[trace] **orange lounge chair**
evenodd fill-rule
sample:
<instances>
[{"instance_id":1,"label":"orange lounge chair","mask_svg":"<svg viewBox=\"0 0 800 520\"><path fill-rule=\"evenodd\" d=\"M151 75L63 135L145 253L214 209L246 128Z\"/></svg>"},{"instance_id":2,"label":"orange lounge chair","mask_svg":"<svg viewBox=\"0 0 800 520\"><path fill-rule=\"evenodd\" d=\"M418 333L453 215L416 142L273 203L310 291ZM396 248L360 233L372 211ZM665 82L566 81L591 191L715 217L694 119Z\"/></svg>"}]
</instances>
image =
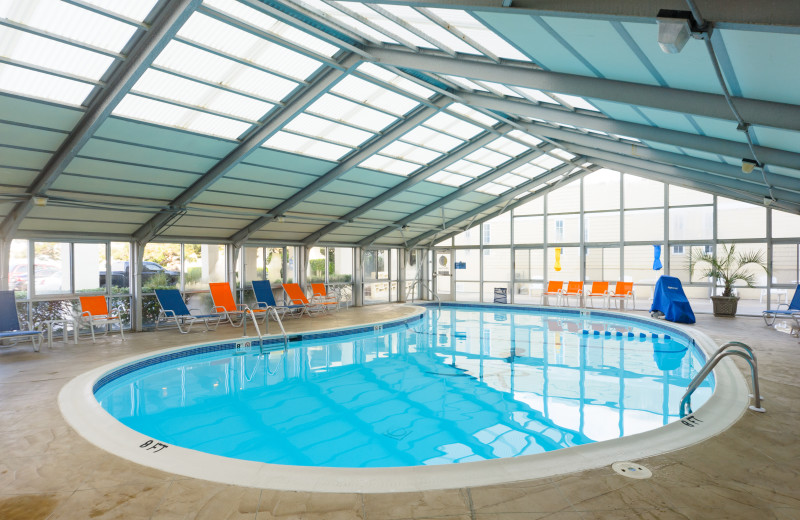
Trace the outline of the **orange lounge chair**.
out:
<instances>
[{"instance_id":1,"label":"orange lounge chair","mask_svg":"<svg viewBox=\"0 0 800 520\"><path fill-rule=\"evenodd\" d=\"M303 312L304 312L311 316L325 311L325 306L321 303L309 301L299 284L295 283L286 283L282 285L291 305L303 305Z\"/></svg>"},{"instance_id":2,"label":"orange lounge chair","mask_svg":"<svg viewBox=\"0 0 800 520\"><path fill-rule=\"evenodd\" d=\"M619 302L619 308L623 310L625 309L625 303L630 300L632 303L632 308L635 308L635 296L633 290L633 282L625 282L619 281L616 285L614 292L615 293L609 294L609 302Z\"/></svg>"},{"instance_id":3,"label":"orange lounge chair","mask_svg":"<svg viewBox=\"0 0 800 520\"><path fill-rule=\"evenodd\" d=\"M97 296L83 296L79 297L81 308L81 313L79 317L80 323L89 326L92 336L92 341L95 342L95 337L94 326L106 326L104 336L108 331L107 325L117 324L122 338L124 340L123 324L117 308L109 312L106 297L101 295Z\"/></svg>"},{"instance_id":4,"label":"orange lounge chair","mask_svg":"<svg viewBox=\"0 0 800 520\"><path fill-rule=\"evenodd\" d=\"M604 308L608 308L608 300L609 292L608 290L609 282L596 281L593 282L589 292L585 294L585 300L588 305L594 307L593 302L593 298L602 298Z\"/></svg>"},{"instance_id":5,"label":"orange lounge chair","mask_svg":"<svg viewBox=\"0 0 800 520\"><path fill-rule=\"evenodd\" d=\"M262 315L266 321L267 312L266 309L250 309L246 304L236 304L232 292L230 285L226 282L217 282L215 283L209 283L209 285L214 307L214 312L222 315L222 319L227 319L232 326L236 327L241 326L249 311L253 312L254 320L258 315ZM238 322L233 319L238 316Z\"/></svg>"},{"instance_id":6,"label":"orange lounge chair","mask_svg":"<svg viewBox=\"0 0 800 520\"><path fill-rule=\"evenodd\" d=\"M335 311L340 309L338 298L332 294L328 294L324 283L311 283L312 295L311 301L325 305L325 309L333 309L335 304Z\"/></svg>"},{"instance_id":7,"label":"orange lounge chair","mask_svg":"<svg viewBox=\"0 0 800 520\"><path fill-rule=\"evenodd\" d=\"M584 284L582 281L569 281L566 291L564 291L562 296L563 300L568 307L569 303L569 299L572 295L576 300L576 307L580 307L582 303L583 292L583 288Z\"/></svg>"},{"instance_id":8,"label":"orange lounge chair","mask_svg":"<svg viewBox=\"0 0 800 520\"><path fill-rule=\"evenodd\" d=\"M564 281L549 281L548 286L546 291L542 293L542 305L549 305L549 299L552 295L556 297L556 305L560 304L561 297L563 293L562 289Z\"/></svg>"}]
</instances>

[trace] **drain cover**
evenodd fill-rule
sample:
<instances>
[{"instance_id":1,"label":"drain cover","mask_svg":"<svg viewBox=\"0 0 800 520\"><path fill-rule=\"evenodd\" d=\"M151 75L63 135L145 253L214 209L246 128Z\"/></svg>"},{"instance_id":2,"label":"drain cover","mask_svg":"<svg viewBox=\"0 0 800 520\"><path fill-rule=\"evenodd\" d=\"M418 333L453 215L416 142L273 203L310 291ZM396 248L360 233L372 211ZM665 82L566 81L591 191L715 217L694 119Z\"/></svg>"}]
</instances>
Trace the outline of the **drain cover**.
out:
<instances>
[{"instance_id":1,"label":"drain cover","mask_svg":"<svg viewBox=\"0 0 800 520\"><path fill-rule=\"evenodd\" d=\"M623 462L616 462L612 464L612 469L617 473L626 477L637 479L646 479L652 477L652 472L645 467L637 463L625 461Z\"/></svg>"}]
</instances>

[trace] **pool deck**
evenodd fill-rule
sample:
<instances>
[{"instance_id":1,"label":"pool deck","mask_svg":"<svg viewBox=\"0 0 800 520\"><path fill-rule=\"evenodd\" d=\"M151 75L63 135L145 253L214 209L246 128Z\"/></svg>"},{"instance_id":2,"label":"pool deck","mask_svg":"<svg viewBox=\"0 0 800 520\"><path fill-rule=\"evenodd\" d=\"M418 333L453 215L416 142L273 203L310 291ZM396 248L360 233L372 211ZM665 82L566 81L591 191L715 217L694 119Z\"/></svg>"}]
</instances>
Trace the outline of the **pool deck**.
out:
<instances>
[{"instance_id":1,"label":"pool deck","mask_svg":"<svg viewBox=\"0 0 800 520\"><path fill-rule=\"evenodd\" d=\"M745 317L726 319L701 314L695 327L720 343L735 339L751 345L759 357L760 377L766 415L748 411L730 430L692 447L636 461L653 471L653 478L638 481L617 475L608 467L553 477L492 486L420 492L371 494L290 492L230 486L176 475L132 463L95 447L69 427L60 413L56 398L62 386L78 374L110 362L168 347L241 337L241 330L222 325L216 332L182 335L174 330L129 334L123 343L117 334L98 338L97 344L82 336L79 345L55 341L51 351L45 344L37 354L27 345L0 348L0 518L4 520L71 519L278 519L371 520L438 519L462 520L539 519L559 520L618 519L800 519L800 343L788 334L765 327L761 318ZM344 310L335 314L285 322L287 333L347 326L401 317L412 311L408 306L382 305Z\"/></svg>"}]
</instances>

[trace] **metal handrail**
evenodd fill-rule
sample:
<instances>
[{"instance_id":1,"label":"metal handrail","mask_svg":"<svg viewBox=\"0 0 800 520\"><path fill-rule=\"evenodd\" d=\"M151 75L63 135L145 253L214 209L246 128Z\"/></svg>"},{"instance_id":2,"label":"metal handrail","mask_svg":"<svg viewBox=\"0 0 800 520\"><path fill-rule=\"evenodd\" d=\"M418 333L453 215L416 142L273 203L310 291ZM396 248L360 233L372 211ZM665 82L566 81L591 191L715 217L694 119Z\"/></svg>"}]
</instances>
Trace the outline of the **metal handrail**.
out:
<instances>
[{"instance_id":1,"label":"metal handrail","mask_svg":"<svg viewBox=\"0 0 800 520\"><path fill-rule=\"evenodd\" d=\"M441 307L441 302L440 298L436 292L431 289L428 285L423 282L419 280L415 280L410 287L409 286L406 292L406 297L407 299L409 294L413 289L418 284L425 288L433 297L437 301L440 309ZM411 301L413 302L413 292Z\"/></svg>"},{"instance_id":2,"label":"metal handrail","mask_svg":"<svg viewBox=\"0 0 800 520\"><path fill-rule=\"evenodd\" d=\"M285 348L288 348L288 336L283 326L277 311L274 307L269 306L266 310L268 315L271 310L281 330L284 340L284 344ZM263 336L261 332L252 309L246 307L244 312L248 313L253 320L254 325L256 328L256 332L259 338L259 347L263 350ZM243 333L242 337L247 337L247 320L245 316L243 320Z\"/></svg>"},{"instance_id":3,"label":"metal handrail","mask_svg":"<svg viewBox=\"0 0 800 520\"><path fill-rule=\"evenodd\" d=\"M715 352L692 380L689 385L680 403L680 418L692 413L691 406L691 395L705 379L713 369L724 357L733 355L741 357L746 360L751 369L751 376L753 387L753 393L751 397L755 397L755 405L750 405L749 409L762 413L766 411L761 405L762 398L759 387L757 362L756 357L752 349L744 343L736 341L732 341L725 344ZM727 350L730 348L736 348L744 350Z\"/></svg>"},{"instance_id":4,"label":"metal handrail","mask_svg":"<svg viewBox=\"0 0 800 520\"><path fill-rule=\"evenodd\" d=\"M284 344L285 348L288 348L288 337L277 311L274 307L268 306L267 311L268 315L270 311L273 313L275 320L278 324L284 338Z\"/></svg>"}]
</instances>

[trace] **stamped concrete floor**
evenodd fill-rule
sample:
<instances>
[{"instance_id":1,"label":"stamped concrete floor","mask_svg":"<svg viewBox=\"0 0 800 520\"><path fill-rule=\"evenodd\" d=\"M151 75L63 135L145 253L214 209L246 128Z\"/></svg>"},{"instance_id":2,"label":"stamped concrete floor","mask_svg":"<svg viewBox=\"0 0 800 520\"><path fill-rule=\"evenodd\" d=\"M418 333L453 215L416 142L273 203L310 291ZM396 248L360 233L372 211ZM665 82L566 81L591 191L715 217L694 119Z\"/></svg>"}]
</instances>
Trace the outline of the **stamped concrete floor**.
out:
<instances>
[{"instance_id":1,"label":"stamped concrete floor","mask_svg":"<svg viewBox=\"0 0 800 520\"><path fill-rule=\"evenodd\" d=\"M710 440L682 450L638 461L653 471L652 479L634 480L619 476L608 467L554 477L487 487L390 494L338 494L291 492L237 487L188 478L140 466L99 449L75 433L62 418L56 402L59 389L75 375L110 361L170 346L240 336L241 330L222 326L217 332L181 335L174 331L136 333L123 343L116 334L93 343L82 337L80 345L58 343L35 354L28 345L0 348L0 520L75 519L212 519L257 519L393 520L412 519L487 520L672 519L800 519L800 381L800 346L796 337L765 327L760 318L742 317L728 320L701 314L695 326L719 342L735 339L752 345L758 354L766 414L748 412L731 429ZM291 330L332 327L388 319L408 313L410 307L385 305L344 311L330 316L286 321Z\"/></svg>"}]
</instances>

